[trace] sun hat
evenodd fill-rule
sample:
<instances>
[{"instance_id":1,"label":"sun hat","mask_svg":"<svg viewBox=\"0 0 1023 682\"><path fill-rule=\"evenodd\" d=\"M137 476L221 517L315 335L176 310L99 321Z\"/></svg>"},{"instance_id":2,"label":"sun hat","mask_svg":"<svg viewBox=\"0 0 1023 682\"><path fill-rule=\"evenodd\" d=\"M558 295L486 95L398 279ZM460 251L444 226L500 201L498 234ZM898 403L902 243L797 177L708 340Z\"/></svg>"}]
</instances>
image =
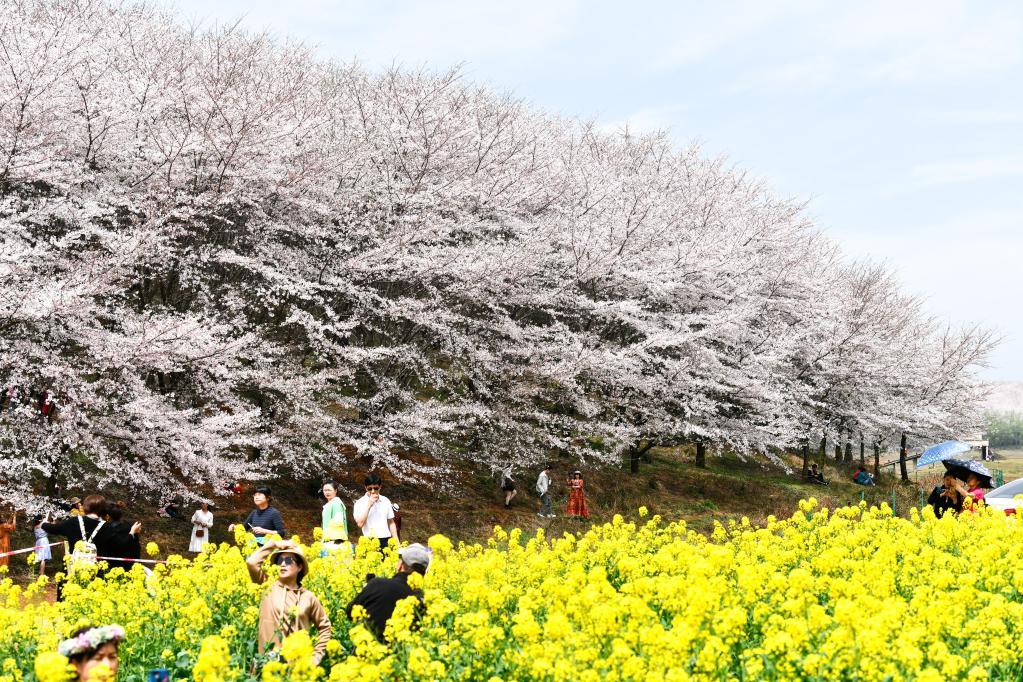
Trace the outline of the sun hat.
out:
<instances>
[{"instance_id":1,"label":"sun hat","mask_svg":"<svg viewBox=\"0 0 1023 682\"><path fill-rule=\"evenodd\" d=\"M301 564L299 571L299 580L303 579L308 569L308 563L303 551L300 546L289 543L288 545L282 547L278 547L271 553L270 558L272 564L274 560L278 555L287 554L291 554L295 556L300 560Z\"/></svg>"},{"instance_id":2,"label":"sun hat","mask_svg":"<svg viewBox=\"0 0 1023 682\"><path fill-rule=\"evenodd\" d=\"M418 543L414 543L398 550L398 554L403 563L410 567L420 566L425 570L429 566L432 556L432 551L428 548Z\"/></svg>"}]
</instances>

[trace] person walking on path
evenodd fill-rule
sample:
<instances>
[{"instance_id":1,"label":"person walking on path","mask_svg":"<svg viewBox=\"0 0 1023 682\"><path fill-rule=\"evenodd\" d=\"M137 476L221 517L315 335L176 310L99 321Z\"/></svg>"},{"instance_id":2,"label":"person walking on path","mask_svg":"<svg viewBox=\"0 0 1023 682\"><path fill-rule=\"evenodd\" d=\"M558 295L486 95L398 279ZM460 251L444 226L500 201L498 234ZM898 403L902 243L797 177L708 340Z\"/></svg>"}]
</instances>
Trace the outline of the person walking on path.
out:
<instances>
[{"instance_id":1,"label":"person walking on path","mask_svg":"<svg viewBox=\"0 0 1023 682\"><path fill-rule=\"evenodd\" d=\"M425 575L432 556L429 549L420 544L412 544L399 550L399 561L396 574L391 578L375 577L367 582L361 591L346 607L346 613L351 620L354 606L361 606L367 614L371 631L383 643L386 624L392 615L398 602L408 597L415 597L423 604L423 595L421 591L412 589L408 584L409 575L414 572Z\"/></svg>"},{"instance_id":2,"label":"person walking on path","mask_svg":"<svg viewBox=\"0 0 1023 682\"><path fill-rule=\"evenodd\" d=\"M512 474L511 468L507 468L502 474L502 481L501 488L505 495L504 507L510 508L511 502L517 494L516 486Z\"/></svg>"},{"instance_id":3,"label":"person walking on path","mask_svg":"<svg viewBox=\"0 0 1023 682\"><path fill-rule=\"evenodd\" d=\"M245 529L253 533L256 537L256 542L261 545L267 542L269 535L275 533L281 537L285 537L285 527L283 519L279 511L269 504L273 494L269 487L263 486L257 488L253 496L253 500L255 507L248 515L243 523ZM227 532L233 532L237 524L230 524Z\"/></svg>"},{"instance_id":4,"label":"person walking on path","mask_svg":"<svg viewBox=\"0 0 1023 682\"><path fill-rule=\"evenodd\" d=\"M6 553L11 551L10 538L11 534L16 530L16 512L12 512L7 523L0 523L0 566L9 566L9 557Z\"/></svg>"},{"instance_id":5,"label":"person walking on path","mask_svg":"<svg viewBox=\"0 0 1023 682\"><path fill-rule=\"evenodd\" d=\"M382 481L378 475L371 473L364 480L365 494L353 504L353 513L354 519L364 536L376 539L379 543L381 549L386 548L390 539L394 539L396 544L400 542L396 525L394 520L395 514L390 500L381 494Z\"/></svg>"},{"instance_id":6,"label":"person walking on path","mask_svg":"<svg viewBox=\"0 0 1023 682\"><path fill-rule=\"evenodd\" d=\"M43 522L49 520L48 516L38 515L33 518L33 530L35 541L35 556L36 560L39 565L39 576L45 575L46 562L52 559L52 555L50 546L49 538L46 532L41 526Z\"/></svg>"},{"instance_id":7,"label":"person walking on path","mask_svg":"<svg viewBox=\"0 0 1023 682\"><path fill-rule=\"evenodd\" d=\"M316 595L301 586L307 571L307 563L302 549L288 540L273 540L267 542L248 559L246 563L251 580L258 585L264 583L268 577L263 568L264 561L269 558L279 571L277 579L267 592L260 604L258 622L258 650L262 655L274 649L290 634L315 627L318 633L314 649L313 663L318 666L325 653L327 644L331 637L332 627L328 615Z\"/></svg>"},{"instance_id":8,"label":"person walking on path","mask_svg":"<svg viewBox=\"0 0 1023 682\"><path fill-rule=\"evenodd\" d=\"M322 483L321 492L325 500L321 516L321 525L323 542L335 548L341 548L349 542L349 534L347 524L347 511L343 502L338 495L339 485L333 480Z\"/></svg>"},{"instance_id":9,"label":"person walking on path","mask_svg":"<svg viewBox=\"0 0 1023 682\"><path fill-rule=\"evenodd\" d=\"M554 514L552 510L552 500L549 492L550 486L550 477L549 475L550 465L546 463L538 478L536 484L536 488L541 500L541 508L537 515L547 518L554 518Z\"/></svg>"},{"instance_id":10,"label":"person walking on path","mask_svg":"<svg viewBox=\"0 0 1023 682\"><path fill-rule=\"evenodd\" d=\"M588 519L589 515L585 497L584 484L580 470L575 470L567 482L570 491L567 508L567 516Z\"/></svg>"},{"instance_id":11,"label":"person walking on path","mask_svg":"<svg viewBox=\"0 0 1023 682\"><path fill-rule=\"evenodd\" d=\"M200 508L195 511L191 517L192 529L188 551L195 553L201 552L209 540L209 532L213 523L213 515L208 502L204 501L200 503Z\"/></svg>"}]
</instances>

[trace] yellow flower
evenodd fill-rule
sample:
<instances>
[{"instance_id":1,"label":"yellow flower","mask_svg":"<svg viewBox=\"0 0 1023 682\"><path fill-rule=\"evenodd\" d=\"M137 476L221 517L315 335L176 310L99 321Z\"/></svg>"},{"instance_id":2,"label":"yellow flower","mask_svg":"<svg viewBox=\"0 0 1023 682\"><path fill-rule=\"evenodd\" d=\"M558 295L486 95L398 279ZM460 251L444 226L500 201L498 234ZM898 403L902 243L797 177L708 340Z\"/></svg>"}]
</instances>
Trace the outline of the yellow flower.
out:
<instances>
[{"instance_id":1,"label":"yellow flower","mask_svg":"<svg viewBox=\"0 0 1023 682\"><path fill-rule=\"evenodd\" d=\"M193 669L193 679L197 682L224 682L232 677L230 673L230 656L227 642L221 637L215 635L203 639L197 661Z\"/></svg>"},{"instance_id":2,"label":"yellow flower","mask_svg":"<svg viewBox=\"0 0 1023 682\"><path fill-rule=\"evenodd\" d=\"M146 552L149 557L154 557L158 555L160 550L158 544L155 542L149 541L146 546Z\"/></svg>"},{"instance_id":3,"label":"yellow flower","mask_svg":"<svg viewBox=\"0 0 1023 682\"><path fill-rule=\"evenodd\" d=\"M86 681L84 682L113 682L114 676L112 671L106 663L97 663L91 670Z\"/></svg>"},{"instance_id":4,"label":"yellow flower","mask_svg":"<svg viewBox=\"0 0 1023 682\"><path fill-rule=\"evenodd\" d=\"M68 659L55 651L49 651L38 654L34 662L34 671L39 682L67 682L77 677L75 670L69 663Z\"/></svg>"}]
</instances>

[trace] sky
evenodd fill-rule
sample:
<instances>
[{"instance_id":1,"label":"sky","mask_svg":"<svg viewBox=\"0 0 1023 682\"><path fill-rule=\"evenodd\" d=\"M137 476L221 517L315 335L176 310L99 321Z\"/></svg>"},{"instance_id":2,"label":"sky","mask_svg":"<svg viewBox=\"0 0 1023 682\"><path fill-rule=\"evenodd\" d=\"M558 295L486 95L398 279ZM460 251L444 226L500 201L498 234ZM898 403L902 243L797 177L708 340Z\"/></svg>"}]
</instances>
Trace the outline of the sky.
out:
<instances>
[{"instance_id":1,"label":"sky","mask_svg":"<svg viewBox=\"0 0 1023 682\"><path fill-rule=\"evenodd\" d=\"M324 57L358 61L373 71L396 65L442 71L460 64L466 78L515 95L541 109L595 121L607 129L669 130L680 146L697 141L709 156L718 156L764 180L775 193L807 203L807 214L853 257L884 261L896 269L906 289L924 297L929 311L956 326L980 325L997 329L1003 339L984 378L1023 381L1023 179L1023 2L910 0L845 3L777 0L746 2L628 2L521 0L514 2L349 0L178 0L172 4L186 19L207 25L238 20L246 27L313 44Z\"/></svg>"}]
</instances>

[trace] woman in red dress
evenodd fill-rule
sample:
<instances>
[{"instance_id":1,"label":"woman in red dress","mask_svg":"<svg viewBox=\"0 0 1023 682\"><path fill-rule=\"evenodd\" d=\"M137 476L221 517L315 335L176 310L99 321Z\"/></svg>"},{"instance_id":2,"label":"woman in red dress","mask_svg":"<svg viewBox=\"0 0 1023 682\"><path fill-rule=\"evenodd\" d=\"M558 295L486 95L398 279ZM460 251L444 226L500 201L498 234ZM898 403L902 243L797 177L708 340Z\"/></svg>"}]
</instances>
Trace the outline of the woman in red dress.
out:
<instances>
[{"instance_id":1,"label":"woman in red dress","mask_svg":"<svg viewBox=\"0 0 1023 682\"><path fill-rule=\"evenodd\" d=\"M587 519L589 516L584 493L584 483L580 471L576 470L567 481L570 490L567 509L567 515Z\"/></svg>"},{"instance_id":2,"label":"woman in red dress","mask_svg":"<svg viewBox=\"0 0 1023 682\"><path fill-rule=\"evenodd\" d=\"M16 529L16 516L13 512L8 523L0 523L0 555L0 566L9 566L9 555L6 553L10 551L10 536Z\"/></svg>"}]
</instances>

